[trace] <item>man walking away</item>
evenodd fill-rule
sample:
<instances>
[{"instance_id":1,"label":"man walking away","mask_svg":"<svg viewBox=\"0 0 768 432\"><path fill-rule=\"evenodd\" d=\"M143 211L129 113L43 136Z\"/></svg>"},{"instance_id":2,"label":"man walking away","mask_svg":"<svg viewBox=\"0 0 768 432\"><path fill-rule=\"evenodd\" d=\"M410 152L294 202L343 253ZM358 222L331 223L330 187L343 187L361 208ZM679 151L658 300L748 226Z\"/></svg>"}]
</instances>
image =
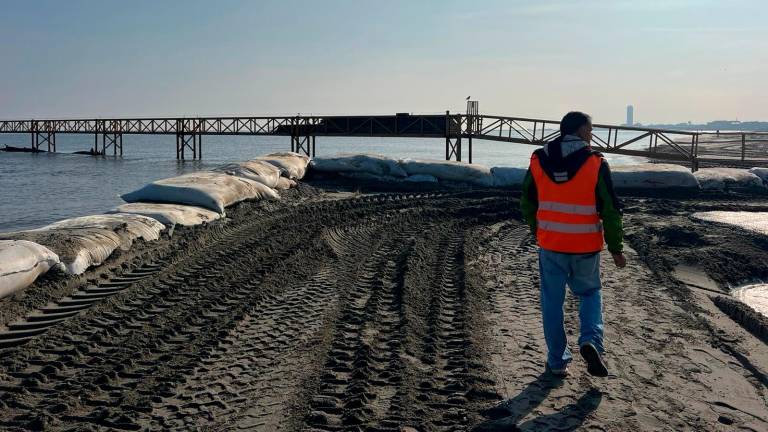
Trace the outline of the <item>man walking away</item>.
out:
<instances>
[{"instance_id":1,"label":"man walking away","mask_svg":"<svg viewBox=\"0 0 768 432\"><path fill-rule=\"evenodd\" d=\"M603 347L603 329L599 262L604 238L616 266L620 269L627 264L623 252L623 232L620 204L614 192L608 164L600 153L591 149L592 127L591 118L582 112L570 112L563 117L560 126L560 136L533 153L523 184L521 209L526 221L537 237L541 286L541 305L544 331L548 352L546 368L554 375L566 376L572 356L567 345L563 311L566 283L579 299L580 335L579 341L580 353L586 362L590 375L604 377L609 374L602 359Z\"/></svg>"}]
</instances>

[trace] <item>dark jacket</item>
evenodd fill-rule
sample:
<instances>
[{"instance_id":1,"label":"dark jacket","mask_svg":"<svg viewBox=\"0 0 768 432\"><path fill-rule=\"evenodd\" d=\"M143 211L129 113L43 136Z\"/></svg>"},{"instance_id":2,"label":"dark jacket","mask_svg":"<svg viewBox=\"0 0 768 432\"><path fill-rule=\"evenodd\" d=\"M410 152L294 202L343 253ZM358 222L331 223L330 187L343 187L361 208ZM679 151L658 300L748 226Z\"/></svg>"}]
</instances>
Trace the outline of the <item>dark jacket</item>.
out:
<instances>
[{"instance_id":1,"label":"dark jacket","mask_svg":"<svg viewBox=\"0 0 768 432\"><path fill-rule=\"evenodd\" d=\"M590 156L596 154L602 157L600 153L590 149L580 138L570 135L559 137L535 152L543 169L552 180L558 183L566 181L572 178ZM604 237L610 253L621 253L623 249L623 226L621 210L622 206L614 191L610 169L607 161L603 159L600 168L595 192L598 212L603 222ZM521 210L526 221L535 236L536 230L536 215L538 208L538 198L536 185L529 169L525 176L522 187Z\"/></svg>"}]
</instances>

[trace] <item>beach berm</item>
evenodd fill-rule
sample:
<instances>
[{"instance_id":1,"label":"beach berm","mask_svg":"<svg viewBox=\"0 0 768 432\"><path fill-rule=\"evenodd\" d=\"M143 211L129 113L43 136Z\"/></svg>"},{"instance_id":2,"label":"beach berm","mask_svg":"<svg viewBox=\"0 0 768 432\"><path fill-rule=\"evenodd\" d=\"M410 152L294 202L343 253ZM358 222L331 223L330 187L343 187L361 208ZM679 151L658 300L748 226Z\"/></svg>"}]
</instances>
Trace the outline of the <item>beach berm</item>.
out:
<instances>
[{"instance_id":1,"label":"beach berm","mask_svg":"<svg viewBox=\"0 0 768 432\"><path fill-rule=\"evenodd\" d=\"M768 239L760 233L692 217L693 213L734 208L768 209L768 197L750 192L702 192L679 198L624 195L627 269L603 274L606 359L611 374L605 378L591 377L582 361L571 362L571 375L561 379L545 372L546 349L540 320L537 246L519 211L519 191L442 180L438 183L352 181L327 173L311 173L277 200L244 201L226 208L226 218L194 226L176 225L173 235L140 242L76 276L49 273L21 292L0 300L0 325L28 332L51 305L68 297L69 311L86 302L90 305L19 346L0 348L0 428L22 430L120 429L135 430L473 430L766 430L768 346L720 309L712 298L728 295L728 287L764 274ZM568 294L565 304L565 320L578 323L577 302ZM97 301L81 292L107 292Z\"/></svg>"}]
</instances>

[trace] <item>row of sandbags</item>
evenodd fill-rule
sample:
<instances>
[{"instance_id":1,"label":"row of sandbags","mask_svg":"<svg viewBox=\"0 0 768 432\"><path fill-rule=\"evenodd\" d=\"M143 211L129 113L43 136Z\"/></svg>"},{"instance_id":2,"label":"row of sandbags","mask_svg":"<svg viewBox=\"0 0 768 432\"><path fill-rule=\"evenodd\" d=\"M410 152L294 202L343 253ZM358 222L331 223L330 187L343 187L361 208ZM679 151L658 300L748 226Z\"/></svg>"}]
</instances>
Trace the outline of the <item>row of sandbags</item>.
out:
<instances>
[{"instance_id":1,"label":"row of sandbags","mask_svg":"<svg viewBox=\"0 0 768 432\"><path fill-rule=\"evenodd\" d=\"M6 233L0 233L0 298L27 287L39 276L53 269L72 274L81 274L89 267L101 264L117 249L128 250L136 239L140 238L146 241L156 240L165 226L156 220L145 216L118 213L101 215L86 216L63 220L38 229Z\"/></svg>"},{"instance_id":2,"label":"row of sandbags","mask_svg":"<svg viewBox=\"0 0 768 432\"><path fill-rule=\"evenodd\" d=\"M375 154L341 154L333 157L312 159L311 168L321 172L336 173L346 177L394 182L435 182L446 181L467 183L485 187L513 187L521 185L526 172L526 168L506 167L489 167L478 164L470 164L453 161L431 160L397 159ZM614 184L619 188L655 189L662 188L699 188L698 180L686 167L670 164L638 164L612 167Z\"/></svg>"},{"instance_id":3,"label":"row of sandbags","mask_svg":"<svg viewBox=\"0 0 768 432\"><path fill-rule=\"evenodd\" d=\"M152 182L136 191L123 195L123 199L128 202L103 215L86 216L64 220L38 229L6 233L0 233L0 298L26 287L40 275L52 269L58 269L69 274L80 274L90 267L100 265L116 250L128 250L136 239L147 241L157 240L164 229L178 225L196 225L222 218L226 207L245 200L279 199L277 191L294 186L305 175L309 162L309 157L293 153L275 153L250 161L225 165L210 171L202 171Z\"/></svg>"},{"instance_id":4,"label":"row of sandbags","mask_svg":"<svg viewBox=\"0 0 768 432\"><path fill-rule=\"evenodd\" d=\"M492 169L480 164L468 164L460 162L436 160L398 159L375 154L340 154L334 157L320 158L314 158L311 163L311 169L321 172L333 173L352 178L394 182L418 182L433 183L443 181L461 182L490 187L495 186L497 181L510 181L517 173L505 168L502 175L494 176Z\"/></svg>"},{"instance_id":5,"label":"row of sandbags","mask_svg":"<svg viewBox=\"0 0 768 432\"><path fill-rule=\"evenodd\" d=\"M256 199L278 199L278 195L275 189L250 179L215 171L200 171L153 182L135 191L122 195L121 198L128 203L165 203L195 206L224 214L226 207L245 200Z\"/></svg>"},{"instance_id":6,"label":"row of sandbags","mask_svg":"<svg viewBox=\"0 0 768 432\"><path fill-rule=\"evenodd\" d=\"M702 189L724 190L729 189L765 189L768 184L768 168L754 168L748 169L716 167L718 168L704 168L700 169L694 173Z\"/></svg>"},{"instance_id":7,"label":"row of sandbags","mask_svg":"<svg viewBox=\"0 0 768 432\"><path fill-rule=\"evenodd\" d=\"M741 169L737 168L702 168L693 173L687 168L679 165L646 163L634 165L619 165L611 167L614 184L617 188L648 189L661 189L680 188L685 189L722 190L732 188L765 189L768 184L768 169L764 168Z\"/></svg>"},{"instance_id":8,"label":"row of sandbags","mask_svg":"<svg viewBox=\"0 0 768 432\"><path fill-rule=\"evenodd\" d=\"M223 215L226 207L245 200L279 199L278 190L283 190L295 186L295 181L304 177L309 163L309 157L295 153L275 153L246 162L227 164L209 171L201 171L153 182L135 191L122 195L121 198L128 203L144 203L144 206L160 203L201 207ZM155 206L150 209L158 215L166 210L161 206ZM144 211L144 209L124 207L118 211ZM166 218L175 218L174 214L168 214Z\"/></svg>"}]
</instances>

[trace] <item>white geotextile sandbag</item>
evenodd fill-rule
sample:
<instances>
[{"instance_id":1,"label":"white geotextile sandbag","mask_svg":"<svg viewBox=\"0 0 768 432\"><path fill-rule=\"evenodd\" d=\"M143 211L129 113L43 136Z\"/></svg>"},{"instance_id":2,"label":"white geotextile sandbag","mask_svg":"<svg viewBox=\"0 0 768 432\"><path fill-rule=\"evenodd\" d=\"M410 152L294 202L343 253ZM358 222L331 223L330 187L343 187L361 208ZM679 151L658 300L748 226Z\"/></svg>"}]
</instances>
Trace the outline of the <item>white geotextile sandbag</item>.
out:
<instances>
[{"instance_id":1,"label":"white geotextile sandbag","mask_svg":"<svg viewBox=\"0 0 768 432\"><path fill-rule=\"evenodd\" d=\"M80 217L60 221L39 229L41 231L57 231L61 233L69 232L72 237L80 240L83 246L80 250L63 252L59 252L62 262L67 272L73 274L80 274L90 267L99 265L105 261L116 249L129 250L135 240L140 238L146 241L153 241L158 239L161 231L165 229L164 225L155 219L145 216L133 214L106 214ZM71 255L74 251L74 257L70 262L63 257Z\"/></svg>"},{"instance_id":2,"label":"white geotextile sandbag","mask_svg":"<svg viewBox=\"0 0 768 432\"><path fill-rule=\"evenodd\" d=\"M684 188L699 189L699 184L696 178L689 169L679 165L671 164L658 164L646 163L648 164L622 165L611 166L611 175L613 182L615 188L647 189Z\"/></svg>"},{"instance_id":3,"label":"white geotextile sandbag","mask_svg":"<svg viewBox=\"0 0 768 432\"><path fill-rule=\"evenodd\" d=\"M200 207L177 204L155 203L129 203L118 206L108 213L113 213L136 214L152 218L169 227L177 225L188 226L198 225L216 220L221 218L221 214L211 210Z\"/></svg>"},{"instance_id":4,"label":"white geotextile sandbag","mask_svg":"<svg viewBox=\"0 0 768 432\"><path fill-rule=\"evenodd\" d=\"M297 184L296 181L290 179L286 177L280 177L277 182L275 189L280 190L284 190L296 187Z\"/></svg>"},{"instance_id":5,"label":"white geotextile sandbag","mask_svg":"<svg viewBox=\"0 0 768 432\"><path fill-rule=\"evenodd\" d=\"M272 188L276 188L281 177L281 169L270 163L265 161L255 160L251 160L246 162L232 163L217 167L212 171L220 172L256 181Z\"/></svg>"},{"instance_id":6,"label":"white geotextile sandbag","mask_svg":"<svg viewBox=\"0 0 768 432\"><path fill-rule=\"evenodd\" d=\"M507 167L492 167L491 171L493 178L493 186L498 187L504 187L521 186L523 182L527 169L523 168Z\"/></svg>"},{"instance_id":7,"label":"white geotextile sandbag","mask_svg":"<svg viewBox=\"0 0 768 432\"><path fill-rule=\"evenodd\" d=\"M311 163L312 169L324 172L362 172L382 176L387 176L403 178L409 176L400 165L398 160L381 155L375 154L346 154L342 153L333 157L323 158L314 158Z\"/></svg>"},{"instance_id":8,"label":"white geotextile sandbag","mask_svg":"<svg viewBox=\"0 0 768 432\"><path fill-rule=\"evenodd\" d=\"M277 192L271 188L261 183L241 177L210 171L200 171L176 177L155 181L135 191L122 195L121 198L127 202L155 202L170 203L200 206L223 214L226 206L242 201L252 199L279 199Z\"/></svg>"},{"instance_id":9,"label":"white geotextile sandbag","mask_svg":"<svg viewBox=\"0 0 768 432\"><path fill-rule=\"evenodd\" d=\"M369 173L365 172L340 172L339 175L343 177L358 180L378 182L382 182L397 183L401 182L405 179L396 177L379 175Z\"/></svg>"},{"instance_id":10,"label":"white geotextile sandbag","mask_svg":"<svg viewBox=\"0 0 768 432\"><path fill-rule=\"evenodd\" d=\"M104 229L119 233L124 232L128 234L122 238L122 242L127 242L128 247L135 238L141 238L148 241L157 240L160 234L165 228L163 225L153 218L140 215L115 213L117 214L108 214L84 216L62 220L33 231L57 229L78 229L82 228L95 229Z\"/></svg>"},{"instance_id":11,"label":"white geotextile sandbag","mask_svg":"<svg viewBox=\"0 0 768 432\"><path fill-rule=\"evenodd\" d=\"M422 174L416 174L408 177L404 179L405 182L422 183L438 183L438 179L432 175Z\"/></svg>"},{"instance_id":12,"label":"white geotextile sandbag","mask_svg":"<svg viewBox=\"0 0 768 432\"><path fill-rule=\"evenodd\" d=\"M279 152L277 153L273 153L257 158L256 160L265 161L281 169L283 176L292 179L303 179L310 161L308 156L292 152Z\"/></svg>"},{"instance_id":13,"label":"white geotextile sandbag","mask_svg":"<svg viewBox=\"0 0 768 432\"><path fill-rule=\"evenodd\" d=\"M763 180L755 174L745 169L733 168L719 168L701 168L694 174L700 184L702 189L710 189L723 190L727 187L737 187L741 188L754 187L763 188Z\"/></svg>"},{"instance_id":14,"label":"white geotextile sandbag","mask_svg":"<svg viewBox=\"0 0 768 432\"><path fill-rule=\"evenodd\" d=\"M128 250L136 239L141 238L147 241L157 240L161 231L165 228L163 224L152 218L134 214L105 214L66 219L38 229L3 234L2 238L33 241L48 248L57 254L67 273L74 274L81 274L89 267L101 264L117 249Z\"/></svg>"},{"instance_id":15,"label":"white geotextile sandbag","mask_svg":"<svg viewBox=\"0 0 768 432\"><path fill-rule=\"evenodd\" d=\"M750 169L749 168L749 172L760 177L763 182L763 184L768 186L768 168L760 167L754 167Z\"/></svg>"},{"instance_id":16,"label":"white geotextile sandbag","mask_svg":"<svg viewBox=\"0 0 768 432\"><path fill-rule=\"evenodd\" d=\"M487 166L476 164L470 164L454 161L401 159L400 162L401 167L405 170L408 175L426 174L434 176L439 180L446 180L470 183L483 186L493 186L493 177L490 170Z\"/></svg>"},{"instance_id":17,"label":"white geotextile sandbag","mask_svg":"<svg viewBox=\"0 0 768 432\"><path fill-rule=\"evenodd\" d=\"M0 299L32 284L38 277L51 269L60 265L59 257L54 252L43 246L29 241L19 240L0 240Z\"/></svg>"}]
</instances>

